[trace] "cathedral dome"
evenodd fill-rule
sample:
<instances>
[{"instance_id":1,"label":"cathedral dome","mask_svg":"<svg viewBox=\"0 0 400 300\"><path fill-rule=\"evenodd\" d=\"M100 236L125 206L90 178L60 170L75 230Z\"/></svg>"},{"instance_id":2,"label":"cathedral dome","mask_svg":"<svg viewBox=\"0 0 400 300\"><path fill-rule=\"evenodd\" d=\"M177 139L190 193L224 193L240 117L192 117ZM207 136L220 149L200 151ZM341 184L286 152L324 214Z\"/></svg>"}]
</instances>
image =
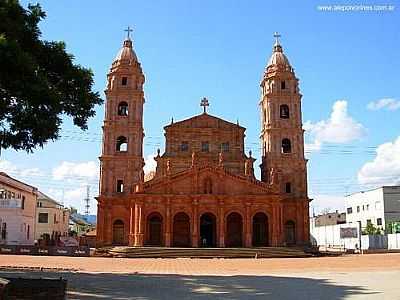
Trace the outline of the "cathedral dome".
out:
<instances>
[{"instance_id":1,"label":"cathedral dome","mask_svg":"<svg viewBox=\"0 0 400 300\"><path fill-rule=\"evenodd\" d=\"M289 61L283 52L282 47L279 43L278 41L274 44L273 53L268 62L267 66L278 65L290 67L290 65Z\"/></svg>"},{"instance_id":2,"label":"cathedral dome","mask_svg":"<svg viewBox=\"0 0 400 300\"><path fill-rule=\"evenodd\" d=\"M132 40L128 38L125 41L124 40L123 47L122 47L115 58L114 61L129 61L127 62L137 61L137 57L133 49L132 44Z\"/></svg>"}]
</instances>

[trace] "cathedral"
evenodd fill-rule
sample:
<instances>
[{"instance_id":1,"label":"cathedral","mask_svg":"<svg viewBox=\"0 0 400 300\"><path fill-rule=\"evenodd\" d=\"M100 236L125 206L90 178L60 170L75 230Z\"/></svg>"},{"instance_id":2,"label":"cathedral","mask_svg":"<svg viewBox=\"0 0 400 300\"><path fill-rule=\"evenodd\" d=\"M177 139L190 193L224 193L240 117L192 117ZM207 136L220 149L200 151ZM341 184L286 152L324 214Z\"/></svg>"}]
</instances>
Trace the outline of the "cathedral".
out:
<instances>
[{"instance_id":1,"label":"cathedral","mask_svg":"<svg viewBox=\"0 0 400 300\"><path fill-rule=\"evenodd\" d=\"M293 69L284 53L277 33L272 54L264 70L260 84L261 95L258 103L260 111L260 142L262 149L260 160L261 180L254 176L254 164L256 160L251 152L245 153L245 128L239 125L209 114L207 110L208 102L207 98L201 99L202 113L187 119L165 125L165 152L158 150L155 159L157 166L154 176L148 180L144 175L143 140L144 136L143 115L145 77L128 31L128 37L112 63L107 79L105 116L103 128L103 141L100 161L101 167L97 222L97 247L111 245L177 247L253 247L307 245L309 241L309 199L307 193L307 174L303 135L299 81L296 77Z\"/></svg>"}]
</instances>

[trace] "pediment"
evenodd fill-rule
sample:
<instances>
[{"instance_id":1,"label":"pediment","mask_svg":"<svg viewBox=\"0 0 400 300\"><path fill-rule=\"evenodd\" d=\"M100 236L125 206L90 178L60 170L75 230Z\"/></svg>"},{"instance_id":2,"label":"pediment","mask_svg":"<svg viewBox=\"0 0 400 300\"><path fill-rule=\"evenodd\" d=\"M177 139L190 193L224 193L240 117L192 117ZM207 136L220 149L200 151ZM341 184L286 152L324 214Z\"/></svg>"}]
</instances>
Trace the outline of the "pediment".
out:
<instances>
[{"instance_id":1,"label":"pediment","mask_svg":"<svg viewBox=\"0 0 400 300\"><path fill-rule=\"evenodd\" d=\"M246 129L239 125L208 114L204 113L187 119L173 123L164 127L164 129L179 128L215 128L224 129L236 127L237 128Z\"/></svg>"},{"instance_id":2,"label":"pediment","mask_svg":"<svg viewBox=\"0 0 400 300\"><path fill-rule=\"evenodd\" d=\"M176 194L185 195L210 193L209 189L211 189L211 194L224 195L253 195L274 194L273 188L269 185L256 179L231 174L223 169L218 167L207 167L203 168L192 168L182 172L169 176L164 176L159 178L155 178L149 181L144 184L144 194Z\"/></svg>"}]
</instances>

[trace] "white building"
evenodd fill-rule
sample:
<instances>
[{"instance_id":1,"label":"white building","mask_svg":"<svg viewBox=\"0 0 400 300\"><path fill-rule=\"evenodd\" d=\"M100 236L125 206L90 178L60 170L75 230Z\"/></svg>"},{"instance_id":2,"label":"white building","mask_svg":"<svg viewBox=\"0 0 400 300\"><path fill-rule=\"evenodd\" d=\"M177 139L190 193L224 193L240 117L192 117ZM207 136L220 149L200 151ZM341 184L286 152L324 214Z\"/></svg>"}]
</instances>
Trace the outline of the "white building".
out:
<instances>
[{"instance_id":1,"label":"white building","mask_svg":"<svg viewBox=\"0 0 400 300\"><path fill-rule=\"evenodd\" d=\"M36 210L37 189L36 188L19 181L11 177L4 172L0 172L0 244L11 245L32 245L34 241Z\"/></svg>"},{"instance_id":2,"label":"white building","mask_svg":"<svg viewBox=\"0 0 400 300\"><path fill-rule=\"evenodd\" d=\"M36 229L35 238L38 240L45 237L47 235L48 239L55 236L68 236L69 222L69 210L63 207L60 203L39 191L38 193L36 215Z\"/></svg>"},{"instance_id":3,"label":"white building","mask_svg":"<svg viewBox=\"0 0 400 300\"><path fill-rule=\"evenodd\" d=\"M345 197L346 219L347 224L351 225L355 225L359 222L361 222L361 227L364 228L370 223L384 230L386 225L391 222L400 221L400 186L384 186L375 189L354 193Z\"/></svg>"}]
</instances>

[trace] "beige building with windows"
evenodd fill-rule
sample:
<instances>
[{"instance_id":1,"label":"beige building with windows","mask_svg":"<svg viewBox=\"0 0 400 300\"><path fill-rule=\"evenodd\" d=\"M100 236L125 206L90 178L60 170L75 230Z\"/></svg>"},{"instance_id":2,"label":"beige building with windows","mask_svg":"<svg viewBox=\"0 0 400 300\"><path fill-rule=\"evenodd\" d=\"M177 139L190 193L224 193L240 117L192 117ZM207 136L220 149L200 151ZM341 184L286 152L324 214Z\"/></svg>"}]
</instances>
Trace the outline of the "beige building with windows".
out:
<instances>
[{"instance_id":1,"label":"beige building with windows","mask_svg":"<svg viewBox=\"0 0 400 300\"><path fill-rule=\"evenodd\" d=\"M312 218L312 222L314 223L316 227L323 226L334 225L341 224L345 224L346 222L346 213L340 213L337 211L335 212L327 213L315 216Z\"/></svg>"},{"instance_id":2,"label":"beige building with windows","mask_svg":"<svg viewBox=\"0 0 400 300\"><path fill-rule=\"evenodd\" d=\"M55 235L60 236L68 236L69 220L69 210L59 203L53 199L43 193L39 191L38 193L36 215L36 226L35 239L39 239L44 237L44 235L48 235L48 238L55 237Z\"/></svg>"},{"instance_id":3,"label":"beige building with windows","mask_svg":"<svg viewBox=\"0 0 400 300\"><path fill-rule=\"evenodd\" d=\"M34 241L35 224L36 210L37 188L31 186L13 178L4 172L0 172L0 245L32 245Z\"/></svg>"}]
</instances>

